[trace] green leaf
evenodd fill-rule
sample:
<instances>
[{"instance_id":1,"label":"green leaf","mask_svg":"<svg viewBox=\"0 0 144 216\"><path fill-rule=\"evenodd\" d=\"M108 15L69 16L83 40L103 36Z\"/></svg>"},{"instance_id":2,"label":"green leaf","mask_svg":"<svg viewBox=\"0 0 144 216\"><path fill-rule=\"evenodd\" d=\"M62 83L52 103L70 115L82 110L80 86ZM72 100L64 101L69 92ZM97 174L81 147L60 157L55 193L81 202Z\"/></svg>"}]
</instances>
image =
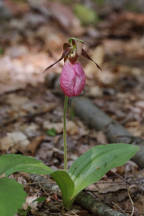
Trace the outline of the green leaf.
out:
<instances>
[{"instance_id":1,"label":"green leaf","mask_svg":"<svg viewBox=\"0 0 144 216\"><path fill-rule=\"evenodd\" d=\"M14 180L13 179L9 179L6 177L0 179L0 215L3 216L14 216L19 208L21 208L23 203L24 203L26 196L26 194L23 189L23 186L18 183Z\"/></svg>"},{"instance_id":2,"label":"green leaf","mask_svg":"<svg viewBox=\"0 0 144 216\"><path fill-rule=\"evenodd\" d=\"M85 188L91 184L96 182L99 180L111 169L122 165L132 157L139 149L137 146L126 144L109 144L105 145L102 145L96 146L91 149L76 160L72 165L69 171L68 171L72 179L75 184L75 190L73 196L76 196L81 190Z\"/></svg>"},{"instance_id":3,"label":"green leaf","mask_svg":"<svg viewBox=\"0 0 144 216\"><path fill-rule=\"evenodd\" d=\"M68 209L70 208L77 194L83 189L89 185L96 182L103 177L106 172L115 167L123 165L129 159L140 149L136 146L127 144L109 144L107 145L100 145L94 147L84 154L74 162L68 172L64 170L59 170L55 171L43 164L42 162L30 157L19 155L10 154L4 155L0 157L0 175L4 173L7 175L20 171L37 174L50 174L59 186L61 190L64 204L64 206ZM4 211L3 207L0 206L0 211ZM5 216L4 214L1 215ZM10 215L5 215L8 216Z\"/></svg>"},{"instance_id":4,"label":"green leaf","mask_svg":"<svg viewBox=\"0 0 144 216\"><path fill-rule=\"evenodd\" d=\"M40 197L36 198L38 199L33 200L32 204L33 203L36 202L40 203L45 201L46 199L47 198L42 196Z\"/></svg>"},{"instance_id":5,"label":"green leaf","mask_svg":"<svg viewBox=\"0 0 144 216\"><path fill-rule=\"evenodd\" d=\"M56 130L54 128L50 128L52 129L47 130L47 134L50 136L56 136Z\"/></svg>"},{"instance_id":6,"label":"green leaf","mask_svg":"<svg viewBox=\"0 0 144 216\"><path fill-rule=\"evenodd\" d=\"M80 20L82 24L87 25L98 22L99 19L95 11L87 7L82 4L76 4L74 8L74 10L76 15Z\"/></svg>"},{"instance_id":7,"label":"green leaf","mask_svg":"<svg viewBox=\"0 0 144 216\"><path fill-rule=\"evenodd\" d=\"M62 170L58 170L58 171L53 172L51 175L56 182L59 186L60 190L61 189L63 201L65 208L69 209L71 206L73 202L73 198L71 197L73 197L74 187L74 183L71 178L67 172L67 171Z\"/></svg>"},{"instance_id":8,"label":"green leaf","mask_svg":"<svg viewBox=\"0 0 144 216\"><path fill-rule=\"evenodd\" d=\"M15 172L24 172L34 174L50 174L54 171L52 169L42 163L41 161L37 160L34 158L26 156L13 154L5 154L7 155L2 155L0 158L0 175L4 173L7 176Z\"/></svg>"}]
</instances>

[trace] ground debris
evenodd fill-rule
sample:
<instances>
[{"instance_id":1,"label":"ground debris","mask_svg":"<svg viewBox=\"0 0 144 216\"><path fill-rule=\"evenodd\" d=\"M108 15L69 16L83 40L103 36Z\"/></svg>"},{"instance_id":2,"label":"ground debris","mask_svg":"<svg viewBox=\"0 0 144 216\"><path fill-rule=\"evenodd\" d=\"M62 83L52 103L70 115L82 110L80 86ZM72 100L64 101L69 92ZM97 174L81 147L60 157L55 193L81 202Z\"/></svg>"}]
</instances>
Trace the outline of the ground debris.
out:
<instances>
[{"instance_id":1,"label":"ground debris","mask_svg":"<svg viewBox=\"0 0 144 216\"><path fill-rule=\"evenodd\" d=\"M59 168L63 169L63 125L62 121L63 117L63 106L62 99L59 88L55 88L59 83L58 78L62 68L63 62L54 67L49 71L43 73L44 69L58 59L62 52L62 47L69 37L73 36L78 37L87 42L90 56L102 67L102 71L99 71L92 62L86 61L82 58L81 61L87 77L87 83L83 94L91 99L96 105L113 119L117 121L131 132L133 136L139 136L144 139L144 128L143 124L144 120L144 95L143 91L144 85L144 38L143 34L144 28L144 15L132 10L128 12L123 10L118 1L115 1L114 8L106 1L109 6L104 7L97 2L91 0L83 1L74 1L72 4L69 0L53 1L39 0L17 1L7 0L1 4L0 15L1 19L0 38L0 121L0 132L1 136L0 145L0 153L14 153L30 155L42 160L46 164L55 169ZM134 216L143 215L143 210L144 202L143 196L144 190L144 181L143 170L140 171L135 162L129 162L124 166L114 169L101 180L99 182L88 187L87 190L94 195L96 199L108 204L112 208L130 216L132 207L128 194L127 188L130 187L129 191L134 204L135 209ZM53 216L86 216L90 215L87 210L76 205L69 211L64 210L61 199L61 195L56 189L52 180L46 178L44 184L39 184L36 178L31 181L29 175L21 174L13 175L20 183L24 184L25 190L29 193L23 210L28 210L27 216L44 216L48 215ZM76 116L73 110L70 110L67 116L68 150L69 167L76 158L95 145L109 143L104 131L97 131L90 128ZM76 16L74 9L77 3L82 4L89 9L93 8L97 13L99 20L88 26L83 25ZM32 201L40 197L47 198L41 203ZM45 190L43 185L46 185L49 180L51 181L50 187ZM127 140L131 137L124 137ZM50 133L52 129L54 132Z\"/></svg>"}]
</instances>

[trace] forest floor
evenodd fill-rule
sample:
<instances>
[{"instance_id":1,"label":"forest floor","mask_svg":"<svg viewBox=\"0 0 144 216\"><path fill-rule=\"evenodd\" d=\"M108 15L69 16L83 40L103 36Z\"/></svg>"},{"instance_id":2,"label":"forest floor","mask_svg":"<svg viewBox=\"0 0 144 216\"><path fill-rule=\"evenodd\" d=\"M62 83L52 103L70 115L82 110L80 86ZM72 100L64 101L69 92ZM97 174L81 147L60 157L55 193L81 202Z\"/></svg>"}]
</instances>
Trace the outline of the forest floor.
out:
<instances>
[{"instance_id":1,"label":"forest floor","mask_svg":"<svg viewBox=\"0 0 144 216\"><path fill-rule=\"evenodd\" d=\"M41 160L50 167L59 168L63 168L63 98L58 88L53 83L54 78L60 74L62 68L63 62L61 62L44 74L43 70L61 56L63 44L72 36L78 37L88 42L89 53L94 60L102 67L102 72L98 70L92 62L81 59L87 78L85 90L83 96L88 97L102 110L130 131L134 136L138 136L144 138L144 33L144 15L131 12L121 11L108 13L95 24L87 25L82 25L79 20L75 15L70 5L54 2L47 5L39 4L29 0L30 4L23 2L10 4L9 0L9 8L13 14L10 19L1 21L0 36L0 126L1 141L0 139L0 154L11 153L30 155L35 157ZM102 180L86 189L95 195L96 199L100 200L117 210L126 214L131 215L134 206L134 215L144 215L144 190L139 191L135 189L136 185L132 184L130 188L130 197L125 183L125 179L133 175L144 177L143 171L134 162L130 161L123 166L114 169L102 178ZM73 206L72 210L66 212L63 208L60 195L53 190L46 190L42 184L35 181L35 177L24 174L16 174L13 176L19 182L24 184L25 189L28 193L25 205L18 215L21 216L43 216L47 215L52 216L70 215L77 216L92 215L78 205ZM106 144L108 141L103 131L97 131L89 127L83 122L70 109L67 117L68 149L68 165L70 166L75 159L86 151L91 147L100 144ZM32 202L39 197L43 197L42 201ZM53 182L48 177L48 181Z\"/></svg>"}]
</instances>

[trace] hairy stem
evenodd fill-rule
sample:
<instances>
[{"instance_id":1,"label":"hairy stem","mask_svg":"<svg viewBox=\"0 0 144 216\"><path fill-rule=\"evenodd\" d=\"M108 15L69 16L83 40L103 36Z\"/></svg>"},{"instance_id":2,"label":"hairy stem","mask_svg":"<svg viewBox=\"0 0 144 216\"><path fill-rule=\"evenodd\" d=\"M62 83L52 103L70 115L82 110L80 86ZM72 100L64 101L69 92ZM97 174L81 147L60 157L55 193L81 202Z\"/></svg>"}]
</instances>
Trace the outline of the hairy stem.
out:
<instances>
[{"instance_id":1,"label":"hairy stem","mask_svg":"<svg viewBox=\"0 0 144 216\"><path fill-rule=\"evenodd\" d=\"M64 105L64 122L63 133L64 147L64 170L67 170L67 141L66 126L66 115L68 104L68 96L65 96Z\"/></svg>"}]
</instances>

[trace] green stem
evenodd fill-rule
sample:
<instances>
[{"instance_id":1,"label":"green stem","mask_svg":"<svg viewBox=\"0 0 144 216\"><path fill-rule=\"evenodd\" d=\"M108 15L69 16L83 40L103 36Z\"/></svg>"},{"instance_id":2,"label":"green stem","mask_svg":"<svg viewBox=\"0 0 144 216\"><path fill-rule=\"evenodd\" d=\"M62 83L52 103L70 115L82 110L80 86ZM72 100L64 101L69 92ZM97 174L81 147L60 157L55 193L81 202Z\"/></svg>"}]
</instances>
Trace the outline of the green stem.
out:
<instances>
[{"instance_id":1,"label":"green stem","mask_svg":"<svg viewBox=\"0 0 144 216\"><path fill-rule=\"evenodd\" d=\"M64 105L64 122L63 133L64 147L64 170L67 170L67 141L66 126L66 115L68 104L68 96L65 96Z\"/></svg>"}]
</instances>

